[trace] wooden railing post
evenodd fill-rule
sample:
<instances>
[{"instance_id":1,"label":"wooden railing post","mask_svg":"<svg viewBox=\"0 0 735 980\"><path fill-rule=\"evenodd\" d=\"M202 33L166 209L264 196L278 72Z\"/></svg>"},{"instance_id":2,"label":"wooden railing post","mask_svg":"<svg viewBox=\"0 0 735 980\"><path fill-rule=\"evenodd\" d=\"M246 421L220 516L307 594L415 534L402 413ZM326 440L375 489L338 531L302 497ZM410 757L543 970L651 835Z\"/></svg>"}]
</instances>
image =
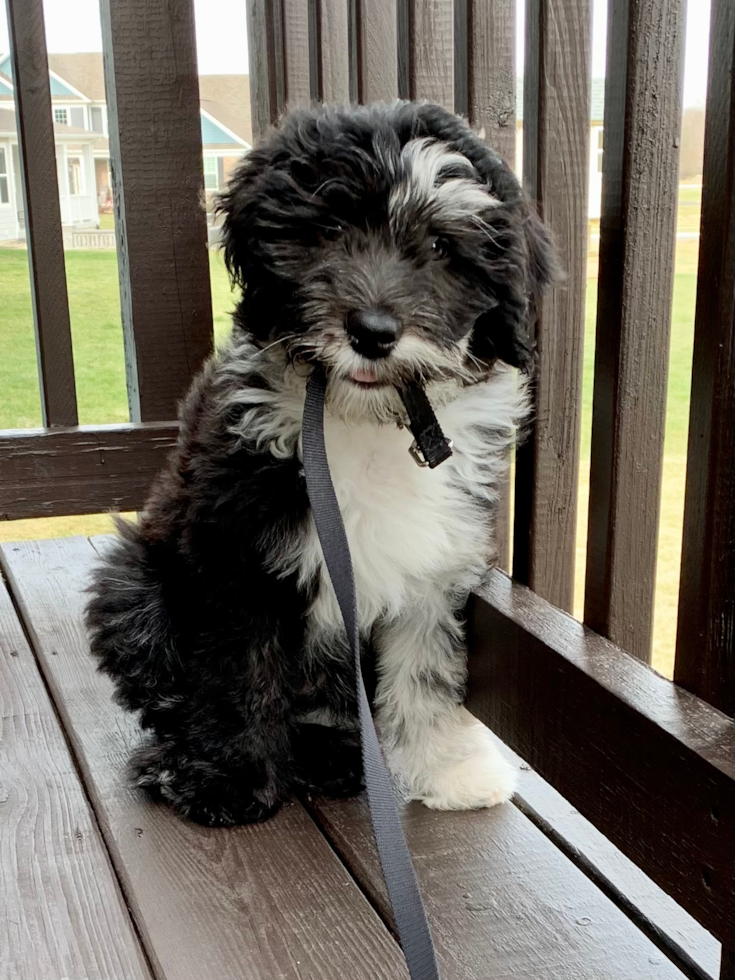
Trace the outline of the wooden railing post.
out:
<instances>
[{"instance_id":1,"label":"wooden railing post","mask_svg":"<svg viewBox=\"0 0 735 980\"><path fill-rule=\"evenodd\" d=\"M531 436L516 454L516 485L513 576L562 609L571 610L573 598L585 295L590 79L590 13L588 0L528 0L526 8L526 60L524 90L524 183L556 241L561 265L567 276L565 287L551 290L542 301L537 324L538 361L535 379L535 421Z\"/></svg>"},{"instance_id":2,"label":"wooden railing post","mask_svg":"<svg viewBox=\"0 0 735 980\"><path fill-rule=\"evenodd\" d=\"M642 660L650 660L673 284L683 68L684 0L613 0L609 30L604 127L602 203L585 604L585 623Z\"/></svg>"},{"instance_id":3,"label":"wooden railing post","mask_svg":"<svg viewBox=\"0 0 735 980\"><path fill-rule=\"evenodd\" d=\"M192 0L151 3L146 0L101 0L101 13L110 139L110 159L115 203L121 303L131 421L174 420L178 403L213 346L212 309L208 257L199 100Z\"/></svg>"},{"instance_id":4,"label":"wooden railing post","mask_svg":"<svg viewBox=\"0 0 735 980\"><path fill-rule=\"evenodd\" d=\"M516 29L515 0L496 0L492 4L479 0L467 0L467 110L471 124L483 132L487 142L514 170L516 165L516 78L515 35ZM496 509L494 529L496 554L498 566L510 572L511 507L512 491L510 473L502 482Z\"/></svg>"},{"instance_id":5,"label":"wooden railing post","mask_svg":"<svg viewBox=\"0 0 735 980\"><path fill-rule=\"evenodd\" d=\"M42 0L6 0L11 47L11 58L16 106L25 219L39 372L42 418L45 426L75 426L78 422L72 345L61 221L48 64Z\"/></svg>"},{"instance_id":6,"label":"wooden railing post","mask_svg":"<svg viewBox=\"0 0 735 980\"><path fill-rule=\"evenodd\" d=\"M732 716L735 712L735 5L729 0L713 0L705 139L702 212L689 433L682 564L675 671L675 681Z\"/></svg>"}]
</instances>

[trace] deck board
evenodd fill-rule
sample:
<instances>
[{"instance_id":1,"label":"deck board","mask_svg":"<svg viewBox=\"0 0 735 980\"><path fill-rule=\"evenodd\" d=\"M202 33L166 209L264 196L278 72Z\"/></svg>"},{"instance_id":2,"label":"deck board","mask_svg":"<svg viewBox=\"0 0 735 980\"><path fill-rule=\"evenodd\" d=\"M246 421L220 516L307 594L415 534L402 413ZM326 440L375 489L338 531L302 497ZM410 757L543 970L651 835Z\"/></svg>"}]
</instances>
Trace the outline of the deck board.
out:
<instances>
[{"instance_id":1,"label":"deck board","mask_svg":"<svg viewBox=\"0 0 735 980\"><path fill-rule=\"evenodd\" d=\"M666 980L685 977L592 882L581 873L515 806L508 804L488 811L437 813L413 803L404 812L404 824L431 923L443 980L608 980ZM330 840L372 901L386 918L391 919L371 832L366 803L363 797L348 801L313 800L310 805Z\"/></svg>"},{"instance_id":2,"label":"deck board","mask_svg":"<svg viewBox=\"0 0 735 980\"><path fill-rule=\"evenodd\" d=\"M494 740L519 770L519 786L514 798L515 804L580 867L598 886L615 895L614 899L639 926L672 952L672 956L687 962L692 972L700 971L711 977L718 977L720 971L721 945L704 927L625 855L557 791L497 737L493 735Z\"/></svg>"},{"instance_id":3,"label":"deck board","mask_svg":"<svg viewBox=\"0 0 735 980\"><path fill-rule=\"evenodd\" d=\"M295 980L370 977L377 980L407 976L401 955L385 924L391 921L364 801L324 801L294 802L265 825L213 831L180 820L165 808L150 804L126 784L124 764L139 735L134 719L111 703L111 683L94 670L82 624L83 592L91 567L110 538L75 539L3 545L0 560L78 765L122 890L157 980ZM415 804L404 812L407 831L436 940L444 980L631 980L673 980L684 976L585 874L515 805L477 813L435 813ZM15 623L15 633L4 628L34 671L36 690L67 760L62 785L74 787L95 834L94 821L49 697L7 594L0 617ZM541 809L566 841L580 830L532 780L535 774L523 773L522 802ZM150 980L141 958L141 974L104 963L96 973L33 966L27 980L98 977ZM120 940L93 935L88 943L91 956L121 957ZM700 943L695 968L713 966L713 951L696 931L688 939ZM31 739L41 772L50 765L48 737ZM58 946L78 941L74 925L67 923L57 933ZM109 863L100 879L120 898ZM53 867L64 844L56 840L45 863ZM588 834L585 839L592 861L602 864ZM96 840L104 864L108 859L98 833ZM24 980L10 969L0 975Z\"/></svg>"},{"instance_id":4,"label":"deck board","mask_svg":"<svg viewBox=\"0 0 735 980\"><path fill-rule=\"evenodd\" d=\"M69 976L75 980L98 980L102 977L129 980L150 980L150 975L102 840L54 710L6 588L0 578L0 976L5 980L50 980Z\"/></svg>"},{"instance_id":5,"label":"deck board","mask_svg":"<svg viewBox=\"0 0 735 980\"><path fill-rule=\"evenodd\" d=\"M181 820L165 807L151 805L125 783L124 762L138 734L134 720L110 702L111 683L93 669L82 624L83 589L96 553L86 538L3 545L1 558L77 758L129 905L158 978L168 980L318 980L365 977L395 980L407 975L397 945L300 804L291 804L265 825L212 831ZM121 971L107 973L116 979L128 976Z\"/></svg>"}]
</instances>

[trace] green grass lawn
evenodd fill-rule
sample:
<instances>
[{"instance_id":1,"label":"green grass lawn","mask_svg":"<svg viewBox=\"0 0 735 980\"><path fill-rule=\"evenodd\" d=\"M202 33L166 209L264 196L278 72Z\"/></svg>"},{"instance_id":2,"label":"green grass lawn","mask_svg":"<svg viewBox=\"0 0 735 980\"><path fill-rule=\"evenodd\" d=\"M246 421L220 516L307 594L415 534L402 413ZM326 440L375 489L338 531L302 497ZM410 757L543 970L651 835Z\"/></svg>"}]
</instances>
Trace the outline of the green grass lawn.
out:
<instances>
[{"instance_id":1,"label":"green grass lawn","mask_svg":"<svg viewBox=\"0 0 735 980\"><path fill-rule=\"evenodd\" d=\"M123 422L128 420L116 255L114 251L74 251L65 253L80 424ZM41 425L40 404L26 251L17 249L0 249L0 428L27 428ZM215 328L218 338L227 334L233 301L220 253L210 253L210 262Z\"/></svg>"},{"instance_id":2,"label":"green grass lawn","mask_svg":"<svg viewBox=\"0 0 735 980\"><path fill-rule=\"evenodd\" d=\"M654 665L666 675L672 672L677 599L695 297L697 241L678 242L672 325L670 366L654 644ZM114 251L69 251L66 257L80 421L83 425L127 421L127 410L116 257ZM41 425L34 338L26 252L0 248L0 428L27 428ZM594 352L594 326L596 306L596 278L588 277L583 393L582 447L580 474L576 614L582 610ZM107 531L110 520L103 514L90 517L58 518L0 524L0 540ZM227 335L233 299L220 253L209 253L216 338L220 341ZM682 188L696 205L696 189Z\"/></svg>"}]
</instances>

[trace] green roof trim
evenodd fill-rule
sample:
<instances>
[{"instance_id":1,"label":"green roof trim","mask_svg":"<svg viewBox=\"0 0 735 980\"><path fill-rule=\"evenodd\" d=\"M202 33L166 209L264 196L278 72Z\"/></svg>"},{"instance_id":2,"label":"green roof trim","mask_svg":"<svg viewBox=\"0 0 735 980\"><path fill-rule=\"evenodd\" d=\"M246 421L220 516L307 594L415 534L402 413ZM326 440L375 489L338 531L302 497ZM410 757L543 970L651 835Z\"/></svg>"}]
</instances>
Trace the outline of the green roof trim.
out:
<instances>
[{"instance_id":1,"label":"green roof trim","mask_svg":"<svg viewBox=\"0 0 735 980\"><path fill-rule=\"evenodd\" d=\"M64 83L50 74L49 77L51 96L65 96L78 99L78 94ZM0 71L8 78L12 80L13 76L11 58L7 54L0 62ZM0 94L11 94L12 91L0 77Z\"/></svg>"},{"instance_id":2,"label":"green roof trim","mask_svg":"<svg viewBox=\"0 0 735 980\"><path fill-rule=\"evenodd\" d=\"M233 146L242 148L245 142L240 142L234 139L232 135L213 120L208 118L202 114L200 117L201 121L201 133L203 146L229 144Z\"/></svg>"}]
</instances>

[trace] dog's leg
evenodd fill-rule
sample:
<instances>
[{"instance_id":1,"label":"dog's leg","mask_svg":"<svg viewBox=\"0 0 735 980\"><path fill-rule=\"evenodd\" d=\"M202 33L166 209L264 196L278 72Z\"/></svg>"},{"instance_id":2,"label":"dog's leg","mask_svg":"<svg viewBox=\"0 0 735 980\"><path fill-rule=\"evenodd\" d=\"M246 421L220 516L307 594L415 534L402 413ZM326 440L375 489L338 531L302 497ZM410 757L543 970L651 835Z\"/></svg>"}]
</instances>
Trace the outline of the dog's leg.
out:
<instances>
[{"instance_id":1,"label":"dog's leg","mask_svg":"<svg viewBox=\"0 0 735 980\"><path fill-rule=\"evenodd\" d=\"M262 821L272 815L289 795L292 783L291 737L289 681L286 675L287 658L274 638L249 648L240 639L218 647L218 662L223 670L201 675L196 692L188 691L168 718L159 713L152 722L156 737L137 752L132 761L135 782L155 798L168 803L184 816L200 824L225 826ZM220 623L219 642L224 639Z\"/></svg>"},{"instance_id":2,"label":"dog's leg","mask_svg":"<svg viewBox=\"0 0 735 980\"><path fill-rule=\"evenodd\" d=\"M493 806L508 799L514 790L516 779L515 771L499 752L485 727L470 715L462 706L466 673L466 653L462 630L451 599L438 590L395 619L383 624L376 631L375 642L378 653L377 719L390 762L405 795L435 809L469 809Z\"/></svg>"}]
</instances>

